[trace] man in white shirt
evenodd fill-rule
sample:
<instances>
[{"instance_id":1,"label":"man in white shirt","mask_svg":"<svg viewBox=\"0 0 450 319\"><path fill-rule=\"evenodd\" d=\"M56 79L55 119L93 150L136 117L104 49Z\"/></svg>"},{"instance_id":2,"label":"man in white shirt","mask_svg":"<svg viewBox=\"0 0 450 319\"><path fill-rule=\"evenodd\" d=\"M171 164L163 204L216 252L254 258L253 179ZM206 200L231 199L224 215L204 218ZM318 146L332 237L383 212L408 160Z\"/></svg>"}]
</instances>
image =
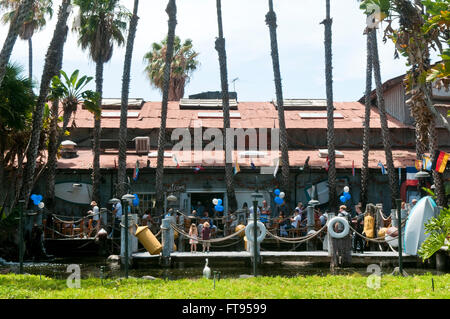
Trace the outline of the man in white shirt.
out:
<instances>
[{"instance_id":1,"label":"man in white shirt","mask_svg":"<svg viewBox=\"0 0 450 319\"><path fill-rule=\"evenodd\" d=\"M295 215L292 219L291 217L291 224L293 228L297 228L298 227L298 223L301 222L302 217L300 213L300 210L296 209L295 211Z\"/></svg>"}]
</instances>

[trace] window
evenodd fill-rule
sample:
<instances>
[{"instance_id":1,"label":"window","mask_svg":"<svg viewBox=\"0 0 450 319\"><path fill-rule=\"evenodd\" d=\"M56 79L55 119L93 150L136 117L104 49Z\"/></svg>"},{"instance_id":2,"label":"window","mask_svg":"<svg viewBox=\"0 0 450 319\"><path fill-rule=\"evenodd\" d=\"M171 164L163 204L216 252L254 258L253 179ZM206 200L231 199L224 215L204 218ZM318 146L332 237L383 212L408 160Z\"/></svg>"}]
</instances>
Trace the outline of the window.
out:
<instances>
[{"instance_id":1,"label":"window","mask_svg":"<svg viewBox=\"0 0 450 319\"><path fill-rule=\"evenodd\" d=\"M328 157L328 150L326 149L319 149L319 156L320 158L324 158ZM340 151L336 150L335 151L336 158L342 158L344 157L344 153Z\"/></svg>"}]
</instances>

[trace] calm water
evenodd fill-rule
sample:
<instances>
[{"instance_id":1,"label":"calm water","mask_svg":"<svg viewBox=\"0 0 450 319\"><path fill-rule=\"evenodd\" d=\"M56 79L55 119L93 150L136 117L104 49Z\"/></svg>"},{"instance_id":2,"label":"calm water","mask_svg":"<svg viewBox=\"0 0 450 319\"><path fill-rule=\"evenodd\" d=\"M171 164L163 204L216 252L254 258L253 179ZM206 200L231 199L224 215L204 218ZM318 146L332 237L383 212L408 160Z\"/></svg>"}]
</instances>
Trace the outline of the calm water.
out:
<instances>
[{"instance_id":1,"label":"calm water","mask_svg":"<svg viewBox=\"0 0 450 319\"><path fill-rule=\"evenodd\" d=\"M67 270L68 265L73 264L79 264L81 271L81 275L82 279L91 277L104 278L118 278L124 276L124 270L120 268L120 264L114 264L106 263L106 258L97 258L69 259L58 259L50 263L24 263L24 271L29 274L41 275L58 279L66 279L69 274ZM332 273L328 266L319 267L304 263L287 262L280 264L265 264L258 267L258 274L265 276L276 276L291 277L313 275L325 276ZM172 268L168 269L159 268L129 269L129 276L135 277L150 276L163 279L173 280L187 278L201 278L204 265L193 265L186 264L182 265L176 265ZM210 265L211 271L220 271L220 278L239 278L240 275L249 275L253 273L252 267L245 267L241 265L235 266L228 265L224 266L220 266ZM346 275L350 275L356 273L366 276L370 275L365 268L345 268L337 271L333 274ZM419 275L429 273L436 275L443 274L431 268L424 269L412 268L405 268L406 272L411 275L415 274ZM391 274L394 267L385 267L381 269L383 274ZM12 271L18 271L18 266L12 266Z\"/></svg>"}]
</instances>

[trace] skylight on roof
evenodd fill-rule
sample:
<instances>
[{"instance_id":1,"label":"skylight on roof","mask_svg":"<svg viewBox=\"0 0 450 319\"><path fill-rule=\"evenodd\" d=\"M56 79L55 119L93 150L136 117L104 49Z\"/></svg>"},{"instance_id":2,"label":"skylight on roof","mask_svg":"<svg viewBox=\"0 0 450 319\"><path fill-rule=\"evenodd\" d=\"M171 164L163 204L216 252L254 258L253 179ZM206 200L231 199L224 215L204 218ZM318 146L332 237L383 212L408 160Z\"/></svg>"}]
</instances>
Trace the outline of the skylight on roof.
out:
<instances>
[{"instance_id":1,"label":"skylight on roof","mask_svg":"<svg viewBox=\"0 0 450 319\"><path fill-rule=\"evenodd\" d=\"M327 108L327 100L325 99L284 99L283 101L283 105L286 111L287 110L326 110ZM274 104L276 108L278 108L278 104L276 100L274 100L273 103Z\"/></svg>"},{"instance_id":2,"label":"skylight on roof","mask_svg":"<svg viewBox=\"0 0 450 319\"><path fill-rule=\"evenodd\" d=\"M180 109L185 109L206 110L219 110L223 109L223 101L220 99L181 99L180 102ZM229 105L230 109L235 110L237 109L237 100L235 99L230 99L229 101Z\"/></svg>"},{"instance_id":3,"label":"skylight on roof","mask_svg":"<svg viewBox=\"0 0 450 319\"><path fill-rule=\"evenodd\" d=\"M325 112L302 112L298 115L303 119L326 119L327 117L327 113ZM342 119L345 117L340 113L333 113L333 118L336 119Z\"/></svg>"},{"instance_id":4,"label":"skylight on roof","mask_svg":"<svg viewBox=\"0 0 450 319\"><path fill-rule=\"evenodd\" d=\"M158 156L158 152L156 151L148 153L148 157L156 157ZM173 154L174 153L164 152L164 157L168 157L172 158Z\"/></svg>"},{"instance_id":5,"label":"skylight on roof","mask_svg":"<svg viewBox=\"0 0 450 319\"><path fill-rule=\"evenodd\" d=\"M121 114L121 112L119 111L102 111L101 116L105 118L120 118ZM138 118L139 116L139 112L127 112L127 117L130 118Z\"/></svg>"},{"instance_id":6,"label":"skylight on roof","mask_svg":"<svg viewBox=\"0 0 450 319\"><path fill-rule=\"evenodd\" d=\"M241 158L246 158L244 157L253 158L263 157L267 156L267 152L261 151L243 151L238 153Z\"/></svg>"}]
</instances>

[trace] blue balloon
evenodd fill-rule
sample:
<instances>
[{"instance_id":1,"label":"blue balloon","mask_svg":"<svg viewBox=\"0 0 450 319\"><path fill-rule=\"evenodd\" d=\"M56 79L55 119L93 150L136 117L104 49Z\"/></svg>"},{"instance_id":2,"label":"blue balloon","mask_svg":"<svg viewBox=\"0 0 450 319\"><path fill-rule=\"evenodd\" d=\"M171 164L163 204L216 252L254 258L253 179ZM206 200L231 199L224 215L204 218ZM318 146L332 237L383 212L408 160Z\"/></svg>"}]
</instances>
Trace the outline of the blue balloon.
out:
<instances>
[{"instance_id":1,"label":"blue balloon","mask_svg":"<svg viewBox=\"0 0 450 319\"><path fill-rule=\"evenodd\" d=\"M284 200L281 198L277 196L276 198L275 196L275 203L279 205L283 204Z\"/></svg>"},{"instance_id":2,"label":"blue balloon","mask_svg":"<svg viewBox=\"0 0 450 319\"><path fill-rule=\"evenodd\" d=\"M279 189L275 189L274 192L275 195L278 196L280 195L281 191Z\"/></svg>"},{"instance_id":3,"label":"blue balloon","mask_svg":"<svg viewBox=\"0 0 450 319\"><path fill-rule=\"evenodd\" d=\"M344 195L347 201L351 199L351 197L350 193L344 193Z\"/></svg>"},{"instance_id":4,"label":"blue balloon","mask_svg":"<svg viewBox=\"0 0 450 319\"><path fill-rule=\"evenodd\" d=\"M224 207L218 204L219 205L216 205L214 209L218 212L222 212L224 209Z\"/></svg>"},{"instance_id":5,"label":"blue balloon","mask_svg":"<svg viewBox=\"0 0 450 319\"><path fill-rule=\"evenodd\" d=\"M133 206L136 206L134 207L139 206L139 199L134 199L132 202Z\"/></svg>"},{"instance_id":6,"label":"blue balloon","mask_svg":"<svg viewBox=\"0 0 450 319\"><path fill-rule=\"evenodd\" d=\"M347 201L344 195L343 195L341 197L340 195L340 200L343 204L344 203Z\"/></svg>"},{"instance_id":7,"label":"blue balloon","mask_svg":"<svg viewBox=\"0 0 450 319\"><path fill-rule=\"evenodd\" d=\"M222 205L222 199L218 199L218 206Z\"/></svg>"},{"instance_id":8,"label":"blue balloon","mask_svg":"<svg viewBox=\"0 0 450 319\"><path fill-rule=\"evenodd\" d=\"M36 198L39 202L41 202L43 198L43 196L41 195L37 195Z\"/></svg>"},{"instance_id":9,"label":"blue balloon","mask_svg":"<svg viewBox=\"0 0 450 319\"><path fill-rule=\"evenodd\" d=\"M33 194L30 196L31 200L35 201L36 196L38 195L35 194Z\"/></svg>"}]
</instances>

